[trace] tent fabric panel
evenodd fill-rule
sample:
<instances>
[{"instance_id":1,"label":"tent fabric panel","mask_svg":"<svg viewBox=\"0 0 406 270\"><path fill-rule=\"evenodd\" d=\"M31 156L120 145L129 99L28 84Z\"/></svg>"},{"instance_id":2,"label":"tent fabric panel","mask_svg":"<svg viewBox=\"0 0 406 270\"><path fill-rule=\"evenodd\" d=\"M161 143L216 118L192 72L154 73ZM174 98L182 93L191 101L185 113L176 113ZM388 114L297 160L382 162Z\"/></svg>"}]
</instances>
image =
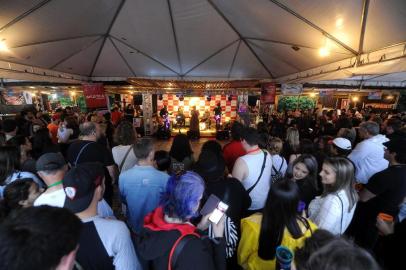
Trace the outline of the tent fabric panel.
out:
<instances>
[{"instance_id":1,"label":"tent fabric panel","mask_svg":"<svg viewBox=\"0 0 406 270\"><path fill-rule=\"evenodd\" d=\"M233 41L238 39L238 36L212 7L207 1L193 0L179 0L171 2L172 6L174 23L177 35L183 74L214 53Z\"/></svg>"},{"instance_id":2,"label":"tent fabric panel","mask_svg":"<svg viewBox=\"0 0 406 270\"><path fill-rule=\"evenodd\" d=\"M16 18L29 10L34 7L38 4L42 2L44 0L32 0L28 1L24 0L15 0L11 1L7 0L4 0L0 1L0 29L1 28ZM7 6L6 4L2 4L1 2L7 2Z\"/></svg>"},{"instance_id":3,"label":"tent fabric panel","mask_svg":"<svg viewBox=\"0 0 406 270\"><path fill-rule=\"evenodd\" d=\"M258 38L274 40L289 43L297 44L314 48L318 48L323 47L328 40L323 34L274 4L268 0L263 0L247 1L243 0L227 1L215 0L214 2L220 9L240 33L244 37ZM346 52L344 49L332 43L330 48L337 52Z\"/></svg>"},{"instance_id":4,"label":"tent fabric panel","mask_svg":"<svg viewBox=\"0 0 406 270\"><path fill-rule=\"evenodd\" d=\"M202 77L206 76L215 77L227 77L231 66L234 55L238 46L238 42L236 42L226 49L209 59L197 67L188 74L188 76Z\"/></svg>"},{"instance_id":5,"label":"tent fabric panel","mask_svg":"<svg viewBox=\"0 0 406 270\"><path fill-rule=\"evenodd\" d=\"M113 45L110 39L107 38L105 42L101 52L97 60L92 76L116 76L129 77L133 76L131 71L126 64L122 58L119 53Z\"/></svg>"},{"instance_id":6,"label":"tent fabric panel","mask_svg":"<svg viewBox=\"0 0 406 270\"><path fill-rule=\"evenodd\" d=\"M113 26L110 34L116 38L124 40L129 44L163 63L180 73L175 44L167 1L152 1L134 0L132 1L126 1L121 12Z\"/></svg>"},{"instance_id":7,"label":"tent fabric panel","mask_svg":"<svg viewBox=\"0 0 406 270\"><path fill-rule=\"evenodd\" d=\"M231 71L230 76L232 78L270 78L268 73L262 65L258 62L249 49L243 42L241 42L238 53L236 57L235 62Z\"/></svg>"},{"instance_id":8,"label":"tent fabric panel","mask_svg":"<svg viewBox=\"0 0 406 270\"><path fill-rule=\"evenodd\" d=\"M364 51L366 52L382 48L392 44L406 41L406 32L405 28L406 24L406 1L402 0L388 0L382 1L376 0L370 2L365 34Z\"/></svg>"},{"instance_id":9,"label":"tent fabric panel","mask_svg":"<svg viewBox=\"0 0 406 270\"><path fill-rule=\"evenodd\" d=\"M45 43L36 45L17 48L13 50L12 58L4 59L2 60L11 60L22 64L39 66L47 68L51 68L60 61L69 56L80 50L84 47L90 44L99 37L87 37L89 38L84 38L61 41L57 42ZM48 57L51 55L56 57Z\"/></svg>"},{"instance_id":10,"label":"tent fabric panel","mask_svg":"<svg viewBox=\"0 0 406 270\"><path fill-rule=\"evenodd\" d=\"M362 1L346 0L342 0L338 1L334 0L283 0L282 3L292 9L299 14L323 29L330 34L355 50L358 50L360 33L361 29Z\"/></svg>"},{"instance_id":11,"label":"tent fabric panel","mask_svg":"<svg viewBox=\"0 0 406 270\"><path fill-rule=\"evenodd\" d=\"M6 29L0 34L0 38L4 38L8 41L8 46L12 47L24 44L48 40L79 36L95 34L105 34L116 11L120 1L96 0L70 0L68 1L52 1L45 5L11 27Z\"/></svg>"},{"instance_id":12,"label":"tent fabric panel","mask_svg":"<svg viewBox=\"0 0 406 270\"><path fill-rule=\"evenodd\" d=\"M56 66L54 69L57 70L70 73L85 75L89 75L97 56L99 50L102 45L103 39L101 39L90 46L82 51Z\"/></svg>"},{"instance_id":13,"label":"tent fabric panel","mask_svg":"<svg viewBox=\"0 0 406 270\"><path fill-rule=\"evenodd\" d=\"M167 68L153 60L135 51L124 44L112 38L112 40L124 58L125 58L137 77L144 77L142 76L149 77L153 76L156 77L176 76L178 75Z\"/></svg>"},{"instance_id":14,"label":"tent fabric panel","mask_svg":"<svg viewBox=\"0 0 406 270\"><path fill-rule=\"evenodd\" d=\"M347 54L341 54L330 52L329 57L320 57L318 51L314 49L302 48L296 51L289 45L253 40L249 42L254 45L253 47L257 53L264 61L275 75L276 76L281 76L312 68L318 66L345 59L350 56ZM283 66L283 69L279 68Z\"/></svg>"}]
</instances>

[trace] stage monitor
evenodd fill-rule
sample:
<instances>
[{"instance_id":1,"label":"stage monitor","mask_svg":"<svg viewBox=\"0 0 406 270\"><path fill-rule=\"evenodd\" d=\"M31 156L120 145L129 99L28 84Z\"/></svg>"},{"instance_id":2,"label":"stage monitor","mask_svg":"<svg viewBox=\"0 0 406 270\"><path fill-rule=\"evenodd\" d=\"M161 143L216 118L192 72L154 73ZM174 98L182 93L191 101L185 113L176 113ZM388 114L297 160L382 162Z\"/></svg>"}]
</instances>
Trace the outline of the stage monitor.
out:
<instances>
[{"instance_id":1,"label":"stage monitor","mask_svg":"<svg viewBox=\"0 0 406 270\"><path fill-rule=\"evenodd\" d=\"M136 105L142 105L142 95L140 94L138 95L133 95L133 104Z\"/></svg>"},{"instance_id":2,"label":"stage monitor","mask_svg":"<svg viewBox=\"0 0 406 270\"><path fill-rule=\"evenodd\" d=\"M256 106L257 101L258 97L259 96L248 96L248 105L251 106Z\"/></svg>"}]
</instances>

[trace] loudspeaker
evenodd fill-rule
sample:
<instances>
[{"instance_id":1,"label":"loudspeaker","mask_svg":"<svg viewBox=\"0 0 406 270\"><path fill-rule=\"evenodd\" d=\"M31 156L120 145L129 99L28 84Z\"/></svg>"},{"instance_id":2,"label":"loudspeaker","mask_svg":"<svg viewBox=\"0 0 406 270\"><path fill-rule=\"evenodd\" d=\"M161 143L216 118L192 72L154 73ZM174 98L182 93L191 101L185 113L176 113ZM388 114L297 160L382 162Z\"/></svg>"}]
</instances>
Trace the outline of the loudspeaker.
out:
<instances>
[{"instance_id":1,"label":"loudspeaker","mask_svg":"<svg viewBox=\"0 0 406 270\"><path fill-rule=\"evenodd\" d=\"M152 112L155 113L157 112L157 101L158 97L157 94L153 94L152 97Z\"/></svg>"},{"instance_id":2,"label":"loudspeaker","mask_svg":"<svg viewBox=\"0 0 406 270\"><path fill-rule=\"evenodd\" d=\"M259 96L248 96L248 105L251 106L256 106L257 101L258 97Z\"/></svg>"},{"instance_id":3,"label":"loudspeaker","mask_svg":"<svg viewBox=\"0 0 406 270\"><path fill-rule=\"evenodd\" d=\"M133 104L136 105L142 105L142 95L140 94L138 95L133 95Z\"/></svg>"}]
</instances>

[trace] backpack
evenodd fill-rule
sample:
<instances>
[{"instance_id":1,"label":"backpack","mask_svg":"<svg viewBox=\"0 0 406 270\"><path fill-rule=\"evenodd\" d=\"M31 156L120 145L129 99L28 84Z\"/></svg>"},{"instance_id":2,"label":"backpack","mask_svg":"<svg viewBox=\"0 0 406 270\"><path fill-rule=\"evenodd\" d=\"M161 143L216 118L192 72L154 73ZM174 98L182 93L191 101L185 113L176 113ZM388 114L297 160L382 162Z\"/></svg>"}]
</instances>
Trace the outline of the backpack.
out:
<instances>
[{"instance_id":1,"label":"backpack","mask_svg":"<svg viewBox=\"0 0 406 270\"><path fill-rule=\"evenodd\" d=\"M276 182L280 181L284 178L284 174L281 171L285 161L283 157L282 160L282 162L279 168L279 170L276 169L272 163L271 180L271 184L275 183Z\"/></svg>"}]
</instances>

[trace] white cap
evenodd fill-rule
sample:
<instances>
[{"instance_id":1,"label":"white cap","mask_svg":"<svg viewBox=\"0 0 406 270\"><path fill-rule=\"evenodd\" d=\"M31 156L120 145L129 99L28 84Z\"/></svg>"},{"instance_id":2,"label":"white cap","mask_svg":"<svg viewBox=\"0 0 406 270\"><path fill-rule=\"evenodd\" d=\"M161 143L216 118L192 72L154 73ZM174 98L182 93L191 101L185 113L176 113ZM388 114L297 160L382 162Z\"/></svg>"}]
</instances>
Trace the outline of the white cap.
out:
<instances>
[{"instance_id":1,"label":"white cap","mask_svg":"<svg viewBox=\"0 0 406 270\"><path fill-rule=\"evenodd\" d=\"M336 138L332 141L334 145L335 144L338 147L345 150L351 150L352 148L351 143L348 139L340 137Z\"/></svg>"}]
</instances>

